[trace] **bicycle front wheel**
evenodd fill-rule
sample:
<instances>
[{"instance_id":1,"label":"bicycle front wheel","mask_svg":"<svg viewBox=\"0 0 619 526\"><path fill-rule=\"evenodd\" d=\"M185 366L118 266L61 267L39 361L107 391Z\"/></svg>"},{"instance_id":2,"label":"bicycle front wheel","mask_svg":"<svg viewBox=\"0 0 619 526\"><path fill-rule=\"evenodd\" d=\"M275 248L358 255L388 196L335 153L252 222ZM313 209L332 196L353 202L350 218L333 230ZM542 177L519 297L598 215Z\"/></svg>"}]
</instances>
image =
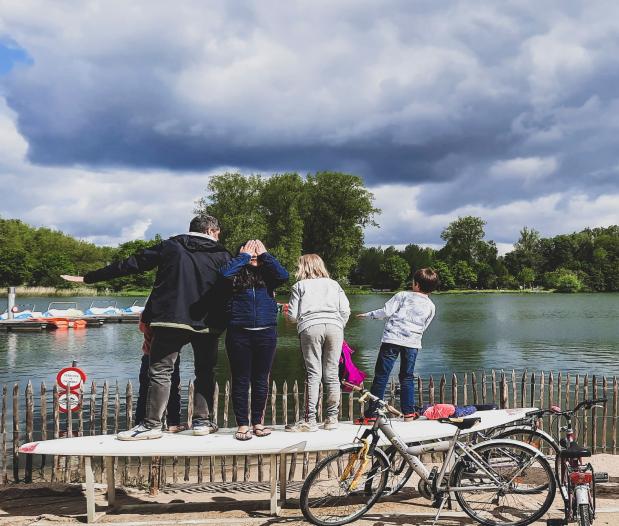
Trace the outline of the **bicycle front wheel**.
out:
<instances>
[{"instance_id":1,"label":"bicycle front wheel","mask_svg":"<svg viewBox=\"0 0 619 526\"><path fill-rule=\"evenodd\" d=\"M577 511L577 526L592 526L592 520L590 512L590 508L588 504L579 504Z\"/></svg>"},{"instance_id":2,"label":"bicycle front wheel","mask_svg":"<svg viewBox=\"0 0 619 526\"><path fill-rule=\"evenodd\" d=\"M393 495L399 492L406 484L413 473L413 470L405 459L397 450L393 445L384 450L389 460L390 466L388 477L385 489L383 493L386 496Z\"/></svg>"},{"instance_id":3,"label":"bicycle front wheel","mask_svg":"<svg viewBox=\"0 0 619 526\"><path fill-rule=\"evenodd\" d=\"M538 449L544 454L546 458L552 466L559 451L559 446L553 439L540 431L524 427L515 427L499 433L492 438L495 439L510 439L520 441Z\"/></svg>"},{"instance_id":4,"label":"bicycle front wheel","mask_svg":"<svg viewBox=\"0 0 619 526\"><path fill-rule=\"evenodd\" d=\"M454 467L450 484L462 509L473 519L486 526L526 526L543 516L550 507L554 498L556 487L553 471L548 462L538 450L516 442L497 440L493 440L474 447L474 459L468 455L460 459Z\"/></svg>"},{"instance_id":5,"label":"bicycle front wheel","mask_svg":"<svg viewBox=\"0 0 619 526\"><path fill-rule=\"evenodd\" d=\"M305 518L314 525L321 526L343 525L358 519L372 507L381 495L385 487L389 470L389 465L383 453L376 450L367 453L367 459L359 458L361 446L335 452L318 463L308 476L303 485L300 496L300 507Z\"/></svg>"}]
</instances>

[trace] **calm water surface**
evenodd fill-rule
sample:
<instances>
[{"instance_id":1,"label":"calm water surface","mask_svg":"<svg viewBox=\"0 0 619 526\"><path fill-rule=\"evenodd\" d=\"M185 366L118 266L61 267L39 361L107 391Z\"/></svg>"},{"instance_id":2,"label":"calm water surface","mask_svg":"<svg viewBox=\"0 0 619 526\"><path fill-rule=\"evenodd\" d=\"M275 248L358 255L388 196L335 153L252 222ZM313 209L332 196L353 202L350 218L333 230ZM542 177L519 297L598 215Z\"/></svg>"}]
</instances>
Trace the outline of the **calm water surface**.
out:
<instances>
[{"instance_id":1,"label":"calm water surface","mask_svg":"<svg viewBox=\"0 0 619 526\"><path fill-rule=\"evenodd\" d=\"M565 371L619 376L619 294L584 294L570 295L548 294L509 294L497 295L471 294L467 295L441 295L432 297L438 309L436 318L424 336L424 348L418 358L416 371L422 375L489 369ZM42 382L53 385L56 372L74 360L87 371L90 380L137 381L142 339L136 324L107 324L100 328L36 333L0 333L0 384L33 381L35 386ZM383 324L380 320L359 320L352 318L346 330L346 338L357 351L354 358L360 367L371 375L380 342ZM278 382L303 379L303 369L295 327L280 318L279 327L279 346L273 370L273 379ZM363 312L380 307L390 297L385 295L351 296L352 313ZM182 363L183 383L191 378L193 362L191 348L183 350ZM228 378L228 361L221 344L217 374L219 381ZM19 298L19 303L34 303L45 308L51 300L47 298ZM83 309L90 305L92 298L66 298L66 301L77 301ZM131 305L135 298L115 298L120 306ZM6 308L6 299L1 299L0 312Z\"/></svg>"}]
</instances>

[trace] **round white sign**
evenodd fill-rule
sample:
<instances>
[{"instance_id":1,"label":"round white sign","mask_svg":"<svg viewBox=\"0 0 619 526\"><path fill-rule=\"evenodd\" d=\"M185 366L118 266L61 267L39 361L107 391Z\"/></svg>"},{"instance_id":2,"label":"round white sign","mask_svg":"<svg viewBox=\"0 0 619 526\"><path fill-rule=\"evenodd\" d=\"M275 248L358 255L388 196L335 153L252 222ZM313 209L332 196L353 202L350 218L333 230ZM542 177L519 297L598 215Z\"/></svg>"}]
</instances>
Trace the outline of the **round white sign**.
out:
<instances>
[{"instance_id":1,"label":"round white sign","mask_svg":"<svg viewBox=\"0 0 619 526\"><path fill-rule=\"evenodd\" d=\"M57 375L56 379L59 386L64 389L68 389L70 387L71 390L75 390L82 386L86 379L86 374L80 369L76 367L66 367L60 371Z\"/></svg>"},{"instance_id":2,"label":"round white sign","mask_svg":"<svg viewBox=\"0 0 619 526\"><path fill-rule=\"evenodd\" d=\"M63 412L68 412L68 405L70 405L70 410L75 411L79 409L79 395L73 392L68 393L64 392L59 395L59 409Z\"/></svg>"}]
</instances>

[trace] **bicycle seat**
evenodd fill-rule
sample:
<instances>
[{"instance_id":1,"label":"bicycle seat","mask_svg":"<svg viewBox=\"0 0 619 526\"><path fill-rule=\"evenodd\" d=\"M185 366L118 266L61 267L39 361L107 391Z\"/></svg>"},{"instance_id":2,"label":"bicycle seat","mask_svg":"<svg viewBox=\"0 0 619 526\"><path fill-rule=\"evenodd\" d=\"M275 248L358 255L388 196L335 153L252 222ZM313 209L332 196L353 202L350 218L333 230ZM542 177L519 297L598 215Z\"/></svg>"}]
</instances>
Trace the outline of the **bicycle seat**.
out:
<instances>
[{"instance_id":1,"label":"bicycle seat","mask_svg":"<svg viewBox=\"0 0 619 526\"><path fill-rule=\"evenodd\" d=\"M437 420L441 423L451 424L457 427L458 429L463 430L469 429L480 422L481 422L481 418L442 418Z\"/></svg>"},{"instance_id":2,"label":"bicycle seat","mask_svg":"<svg viewBox=\"0 0 619 526\"><path fill-rule=\"evenodd\" d=\"M579 445L577 443L573 443L567 448L560 450L559 455L562 458L567 458L567 459L571 458L590 457L592 453L589 449Z\"/></svg>"}]
</instances>

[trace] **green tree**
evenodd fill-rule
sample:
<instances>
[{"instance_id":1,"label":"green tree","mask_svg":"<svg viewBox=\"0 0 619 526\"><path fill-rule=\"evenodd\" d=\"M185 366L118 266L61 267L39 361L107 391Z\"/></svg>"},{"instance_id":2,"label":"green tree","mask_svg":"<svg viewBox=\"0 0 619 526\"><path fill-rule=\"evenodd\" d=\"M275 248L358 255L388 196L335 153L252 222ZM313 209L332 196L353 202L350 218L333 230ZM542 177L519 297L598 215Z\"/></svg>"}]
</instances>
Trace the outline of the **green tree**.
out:
<instances>
[{"instance_id":1,"label":"green tree","mask_svg":"<svg viewBox=\"0 0 619 526\"><path fill-rule=\"evenodd\" d=\"M546 273L544 277L546 284L549 288L554 288L558 292L576 292L580 290L583 285L577 274L569 269L560 268L555 271Z\"/></svg>"},{"instance_id":2,"label":"green tree","mask_svg":"<svg viewBox=\"0 0 619 526\"><path fill-rule=\"evenodd\" d=\"M346 278L355 265L363 248L363 228L369 225L376 225L372 218L380 211L373 207L373 195L364 187L362 179L353 175L331 172L321 172L314 175L309 175L306 180L302 215L304 222L303 253L316 253L320 255L335 278Z\"/></svg>"},{"instance_id":3,"label":"green tree","mask_svg":"<svg viewBox=\"0 0 619 526\"><path fill-rule=\"evenodd\" d=\"M410 274L410 268L406 260L397 254L390 254L380 266L381 273L383 274L386 285L391 289L395 289L399 288L403 285Z\"/></svg>"},{"instance_id":4,"label":"green tree","mask_svg":"<svg viewBox=\"0 0 619 526\"><path fill-rule=\"evenodd\" d=\"M76 271L75 265L68 254L42 254L36 262L34 266L29 281L33 285L52 287L67 288L71 285L60 277L63 273L73 275Z\"/></svg>"},{"instance_id":5,"label":"green tree","mask_svg":"<svg viewBox=\"0 0 619 526\"><path fill-rule=\"evenodd\" d=\"M292 272L302 251L303 235L303 220L301 216L301 211L303 196L303 181L297 173L287 173L273 176L264 181L261 193L261 205L264 210L266 226L266 237L264 241L269 251L279 259L283 266Z\"/></svg>"},{"instance_id":6,"label":"green tree","mask_svg":"<svg viewBox=\"0 0 619 526\"><path fill-rule=\"evenodd\" d=\"M529 267L525 267L518 273L518 279L520 283L522 283L523 288L526 288L527 286L531 287L535 279L535 273L533 269Z\"/></svg>"},{"instance_id":7,"label":"green tree","mask_svg":"<svg viewBox=\"0 0 619 526\"><path fill-rule=\"evenodd\" d=\"M440 261L436 261L433 267L439 276L440 282L439 290L450 290L456 287L454 276L452 272L446 262Z\"/></svg>"},{"instance_id":8,"label":"green tree","mask_svg":"<svg viewBox=\"0 0 619 526\"><path fill-rule=\"evenodd\" d=\"M429 247L425 248L415 244L408 244L404 249L402 256L408 263L412 271L414 272L422 268L432 267L435 259L435 250Z\"/></svg>"},{"instance_id":9,"label":"green tree","mask_svg":"<svg viewBox=\"0 0 619 526\"><path fill-rule=\"evenodd\" d=\"M101 282L96 285L98 289L111 288L116 291L125 290L141 290L150 289L154 282L157 270L154 269L147 272L125 276L106 282ZM122 261L144 249L149 248L162 242L161 236L157 235L151 240L136 240L123 243L119 246L112 257L112 261Z\"/></svg>"},{"instance_id":10,"label":"green tree","mask_svg":"<svg viewBox=\"0 0 619 526\"><path fill-rule=\"evenodd\" d=\"M21 285L27 282L31 275L28 263L28 256L25 250L18 248L6 248L0 251L0 286L4 287Z\"/></svg>"},{"instance_id":11,"label":"green tree","mask_svg":"<svg viewBox=\"0 0 619 526\"><path fill-rule=\"evenodd\" d=\"M264 182L259 175L245 176L239 173L225 173L211 178L208 184L206 196L198 200L195 213L214 215L221 223L221 242L234 254L241 243L250 239L266 240L267 228L266 214L263 206L262 197Z\"/></svg>"},{"instance_id":12,"label":"green tree","mask_svg":"<svg viewBox=\"0 0 619 526\"><path fill-rule=\"evenodd\" d=\"M472 287L472 286L477 280L477 276L474 269L470 266L468 262L463 260L461 260L456 262L453 266L453 274L456 286L459 288L467 289Z\"/></svg>"},{"instance_id":13,"label":"green tree","mask_svg":"<svg viewBox=\"0 0 619 526\"><path fill-rule=\"evenodd\" d=\"M441 252L441 256L445 258L452 263L460 261L464 261L470 265L475 263L480 260L480 251L487 251L488 249L483 241L485 235L484 231L485 221L479 217L469 216L459 218L448 225L441 233L441 237L446 243Z\"/></svg>"},{"instance_id":14,"label":"green tree","mask_svg":"<svg viewBox=\"0 0 619 526\"><path fill-rule=\"evenodd\" d=\"M351 282L355 284L371 285L378 288L381 278L381 266L385 259L384 250L380 247L371 247L367 248L363 247L361 251L358 259L356 267L351 274Z\"/></svg>"},{"instance_id":15,"label":"green tree","mask_svg":"<svg viewBox=\"0 0 619 526\"><path fill-rule=\"evenodd\" d=\"M498 279L494 269L489 263L484 261L477 263L473 269L477 277L476 282L476 286L481 289L490 289L496 287Z\"/></svg>"}]
</instances>

